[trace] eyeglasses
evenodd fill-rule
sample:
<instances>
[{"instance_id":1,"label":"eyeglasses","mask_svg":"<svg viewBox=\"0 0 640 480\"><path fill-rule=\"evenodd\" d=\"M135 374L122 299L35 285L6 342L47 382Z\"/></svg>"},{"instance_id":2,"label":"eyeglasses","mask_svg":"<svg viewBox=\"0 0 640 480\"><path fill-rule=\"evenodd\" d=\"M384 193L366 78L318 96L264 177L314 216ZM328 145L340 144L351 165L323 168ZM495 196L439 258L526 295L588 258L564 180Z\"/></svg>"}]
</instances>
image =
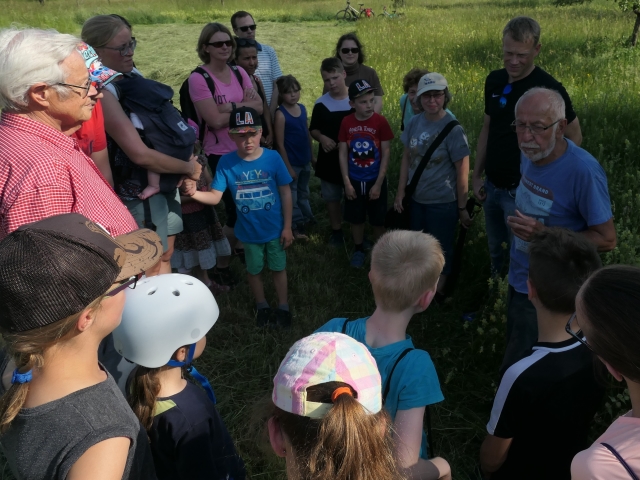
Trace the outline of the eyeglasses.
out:
<instances>
[{"instance_id":1,"label":"eyeglasses","mask_svg":"<svg viewBox=\"0 0 640 480\"><path fill-rule=\"evenodd\" d=\"M346 54L351 53L356 54L360 52L360 48L354 47L356 48L341 48L341 53Z\"/></svg>"},{"instance_id":2,"label":"eyeglasses","mask_svg":"<svg viewBox=\"0 0 640 480\"><path fill-rule=\"evenodd\" d=\"M445 96L445 92L444 91L440 91L436 93L425 93L420 96L424 97L427 100L438 100Z\"/></svg>"},{"instance_id":3,"label":"eyeglasses","mask_svg":"<svg viewBox=\"0 0 640 480\"><path fill-rule=\"evenodd\" d=\"M227 40L225 41L209 42L205 44L211 46L215 48L221 48L224 46L230 47L234 46L232 40Z\"/></svg>"},{"instance_id":4,"label":"eyeglasses","mask_svg":"<svg viewBox=\"0 0 640 480\"><path fill-rule=\"evenodd\" d=\"M255 31L257 27L256 24L253 24L253 25L238 27L242 32L248 32L249 30L254 31Z\"/></svg>"},{"instance_id":5,"label":"eyeglasses","mask_svg":"<svg viewBox=\"0 0 640 480\"><path fill-rule=\"evenodd\" d=\"M135 50L137 45L137 41L135 37L132 37L130 42L123 46L119 47L101 47L101 48L118 51L122 57L127 56L130 50L132 54Z\"/></svg>"},{"instance_id":6,"label":"eyeglasses","mask_svg":"<svg viewBox=\"0 0 640 480\"><path fill-rule=\"evenodd\" d=\"M81 86L73 84L62 83L58 83L55 85L58 85L72 88L76 88L81 90L85 93L81 94L81 96L83 99L87 97L92 86L98 91L98 87L96 82L90 82L85 86Z\"/></svg>"},{"instance_id":7,"label":"eyeglasses","mask_svg":"<svg viewBox=\"0 0 640 480\"><path fill-rule=\"evenodd\" d=\"M134 289L136 288L137 282L141 274L139 275L133 276L120 282L118 286L112 290L108 291L105 295L107 297L112 297L116 295L120 292L127 288Z\"/></svg>"},{"instance_id":8,"label":"eyeglasses","mask_svg":"<svg viewBox=\"0 0 640 480\"><path fill-rule=\"evenodd\" d=\"M256 46L257 42L253 39L240 38L236 38L236 42L238 46L243 47L248 46L246 45L252 46Z\"/></svg>"},{"instance_id":9,"label":"eyeglasses","mask_svg":"<svg viewBox=\"0 0 640 480\"><path fill-rule=\"evenodd\" d=\"M507 103L507 100L506 95L508 95L512 90L512 83L511 85L510 83L505 86L503 90L502 95L499 100L500 106L502 108L506 107Z\"/></svg>"},{"instance_id":10,"label":"eyeglasses","mask_svg":"<svg viewBox=\"0 0 640 480\"><path fill-rule=\"evenodd\" d=\"M560 119L547 126L535 125L527 125L523 123L517 123L515 120L511 125L512 130L517 133L524 133L528 129L532 135L539 135L541 134L558 123L562 119Z\"/></svg>"},{"instance_id":11,"label":"eyeglasses","mask_svg":"<svg viewBox=\"0 0 640 480\"><path fill-rule=\"evenodd\" d=\"M580 335L582 332L577 320L576 313L574 312L569 319L565 327L565 331L593 352L592 348L587 342L583 334L581 337Z\"/></svg>"}]
</instances>

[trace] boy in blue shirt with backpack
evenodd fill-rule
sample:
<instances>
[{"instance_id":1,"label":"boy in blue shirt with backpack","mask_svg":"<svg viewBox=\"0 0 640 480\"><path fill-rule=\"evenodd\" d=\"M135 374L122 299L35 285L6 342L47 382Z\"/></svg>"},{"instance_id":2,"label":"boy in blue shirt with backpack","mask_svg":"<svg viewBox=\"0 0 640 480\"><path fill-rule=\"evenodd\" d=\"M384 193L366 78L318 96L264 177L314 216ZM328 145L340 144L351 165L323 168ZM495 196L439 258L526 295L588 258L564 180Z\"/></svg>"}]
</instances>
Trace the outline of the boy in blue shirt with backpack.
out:
<instances>
[{"instance_id":1,"label":"boy in blue shirt with backpack","mask_svg":"<svg viewBox=\"0 0 640 480\"><path fill-rule=\"evenodd\" d=\"M414 348L411 338L405 333L412 316L426 310L434 297L438 279L444 264L444 258L441 247L435 238L425 233L400 230L394 230L381 236L373 249L369 275L376 304L376 310L371 316L354 320L336 317L320 328L316 332L342 332L366 345L376 361L382 380L384 405L393 420L397 458L407 478L436 479L450 479L450 468L446 460L439 457L427 461L427 446L423 423L426 407L444 400L432 360L426 351Z\"/></svg>"},{"instance_id":2,"label":"boy in blue shirt with backpack","mask_svg":"<svg viewBox=\"0 0 640 480\"><path fill-rule=\"evenodd\" d=\"M292 203L290 185L292 180L281 157L276 151L262 148L260 142L262 128L259 114L253 108L241 107L230 112L229 134L239 150L222 156L218 164L210 192L196 192L192 198L204 204L215 205L219 203L225 190L229 188L238 211L238 218L234 234L244 244L248 281L255 299L257 323L260 327L275 325L288 328L291 323L288 301L285 249L293 242L292 223ZM265 297L261 273L265 264L265 259L272 272L279 303L274 315Z\"/></svg>"}]
</instances>

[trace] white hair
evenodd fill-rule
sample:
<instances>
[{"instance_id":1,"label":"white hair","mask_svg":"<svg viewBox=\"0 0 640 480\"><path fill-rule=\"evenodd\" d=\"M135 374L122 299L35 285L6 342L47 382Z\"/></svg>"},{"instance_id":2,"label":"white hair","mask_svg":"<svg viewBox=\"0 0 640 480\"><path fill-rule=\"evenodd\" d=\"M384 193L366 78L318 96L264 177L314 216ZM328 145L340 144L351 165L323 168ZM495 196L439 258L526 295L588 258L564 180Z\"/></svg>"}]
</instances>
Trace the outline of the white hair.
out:
<instances>
[{"instance_id":1,"label":"white hair","mask_svg":"<svg viewBox=\"0 0 640 480\"><path fill-rule=\"evenodd\" d=\"M563 98L559 92L555 90L542 87L535 87L526 91L517 102L515 108L516 115L519 106L522 101L531 96L539 94L543 94L546 98L547 103L552 116L556 120L560 120L565 118L565 103Z\"/></svg>"},{"instance_id":2,"label":"white hair","mask_svg":"<svg viewBox=\"0 0 640 480\"><path fill-rule=\"evenodd\" d=\"M55 87L57 83L64 83L68 74L62 66L62 62L72 54L81 41L72 35L62 34L54 30L8 28L0 31L0 108L15 111L22 111L28 106L28 91L34 84L41 83L54 86L61 96L69 93L64 89Z\"/></svg>"}]
</instances>

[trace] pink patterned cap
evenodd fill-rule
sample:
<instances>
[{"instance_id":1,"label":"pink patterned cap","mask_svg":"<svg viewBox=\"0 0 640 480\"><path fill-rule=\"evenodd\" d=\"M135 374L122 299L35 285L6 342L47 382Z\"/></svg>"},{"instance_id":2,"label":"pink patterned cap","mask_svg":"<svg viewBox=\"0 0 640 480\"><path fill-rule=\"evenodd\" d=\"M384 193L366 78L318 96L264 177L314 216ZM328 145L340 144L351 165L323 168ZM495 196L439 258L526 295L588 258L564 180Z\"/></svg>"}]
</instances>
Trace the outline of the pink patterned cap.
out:
<instances>
[{"instance_id":1,"label":"pink patterned cap","mask_svg":"<svg viewBox=\"0 0 640 480\"><path fill-rule=\"evenodd\" d=\"M295 342L282 362L274 379L274 386L272 397L274 404L281 409L294 414L311 418L323 418L333 405L307 401L307 391L309 387L330 382L342 382L347 384L357 393L356 398L370 414L376 414L382 409L381 386L381 378L375 361L365 346L348 336L340 333L316 333Z\"/></svg>"}]
</instances>

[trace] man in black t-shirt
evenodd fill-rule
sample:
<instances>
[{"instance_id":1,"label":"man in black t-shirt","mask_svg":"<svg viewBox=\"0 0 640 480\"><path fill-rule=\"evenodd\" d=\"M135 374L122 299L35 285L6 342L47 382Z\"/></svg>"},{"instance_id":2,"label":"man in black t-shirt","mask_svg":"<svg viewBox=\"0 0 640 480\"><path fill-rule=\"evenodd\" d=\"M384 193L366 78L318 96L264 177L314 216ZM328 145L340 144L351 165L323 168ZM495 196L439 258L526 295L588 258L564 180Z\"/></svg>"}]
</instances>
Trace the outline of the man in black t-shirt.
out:
<instances>
[{"instance_id":1,"label":"man in black t-shirt","mask_svg":"<svg viewBox=\"0 0 640 480\"><path fill-rule=\"evenodd\" d=\"M480 460L482 471L493 480L513 479L524 480L570 480L570 463L577 452L588 446L588 436L590 424L603 399L604 391L595 378L593 367L593 357L575 321L575 297L585 279L602 265L595 246L579 233L559 228L549 228L535 235L530 244L529 297L536 308L538 328L538 341L533 347L530 355L513 364L504 374L496 395L487 428L488 434L481 447Z\"/></svg>"},{"instance_id":2,"label":"man in black t-shirt","mask_svg":"<svg viewBox=\"0 0 640 480\"><path fill-rule=\"evenodd\" d=\"M505 68L490 72L485 83L485 112L483 126L479 136L473 175L473 186L475 197L484 202L485 221L493 274L500 274L508 258L512 234L506 223L507 216L514 215L516 189L520 180L520 151L516 135L511 126L515 119L515 105L519 98L528 90L534 87L544 87L557 90L565 100L567 125L564 135L580 146L582 138L579 122L567 92L561 84L541 68L534 65L534 61L540 51L540 25L530 17L516 17L507 24L503 31L503 61ZM486 172L486 182L481 178Z\"/></svg>"}]
</instances>

